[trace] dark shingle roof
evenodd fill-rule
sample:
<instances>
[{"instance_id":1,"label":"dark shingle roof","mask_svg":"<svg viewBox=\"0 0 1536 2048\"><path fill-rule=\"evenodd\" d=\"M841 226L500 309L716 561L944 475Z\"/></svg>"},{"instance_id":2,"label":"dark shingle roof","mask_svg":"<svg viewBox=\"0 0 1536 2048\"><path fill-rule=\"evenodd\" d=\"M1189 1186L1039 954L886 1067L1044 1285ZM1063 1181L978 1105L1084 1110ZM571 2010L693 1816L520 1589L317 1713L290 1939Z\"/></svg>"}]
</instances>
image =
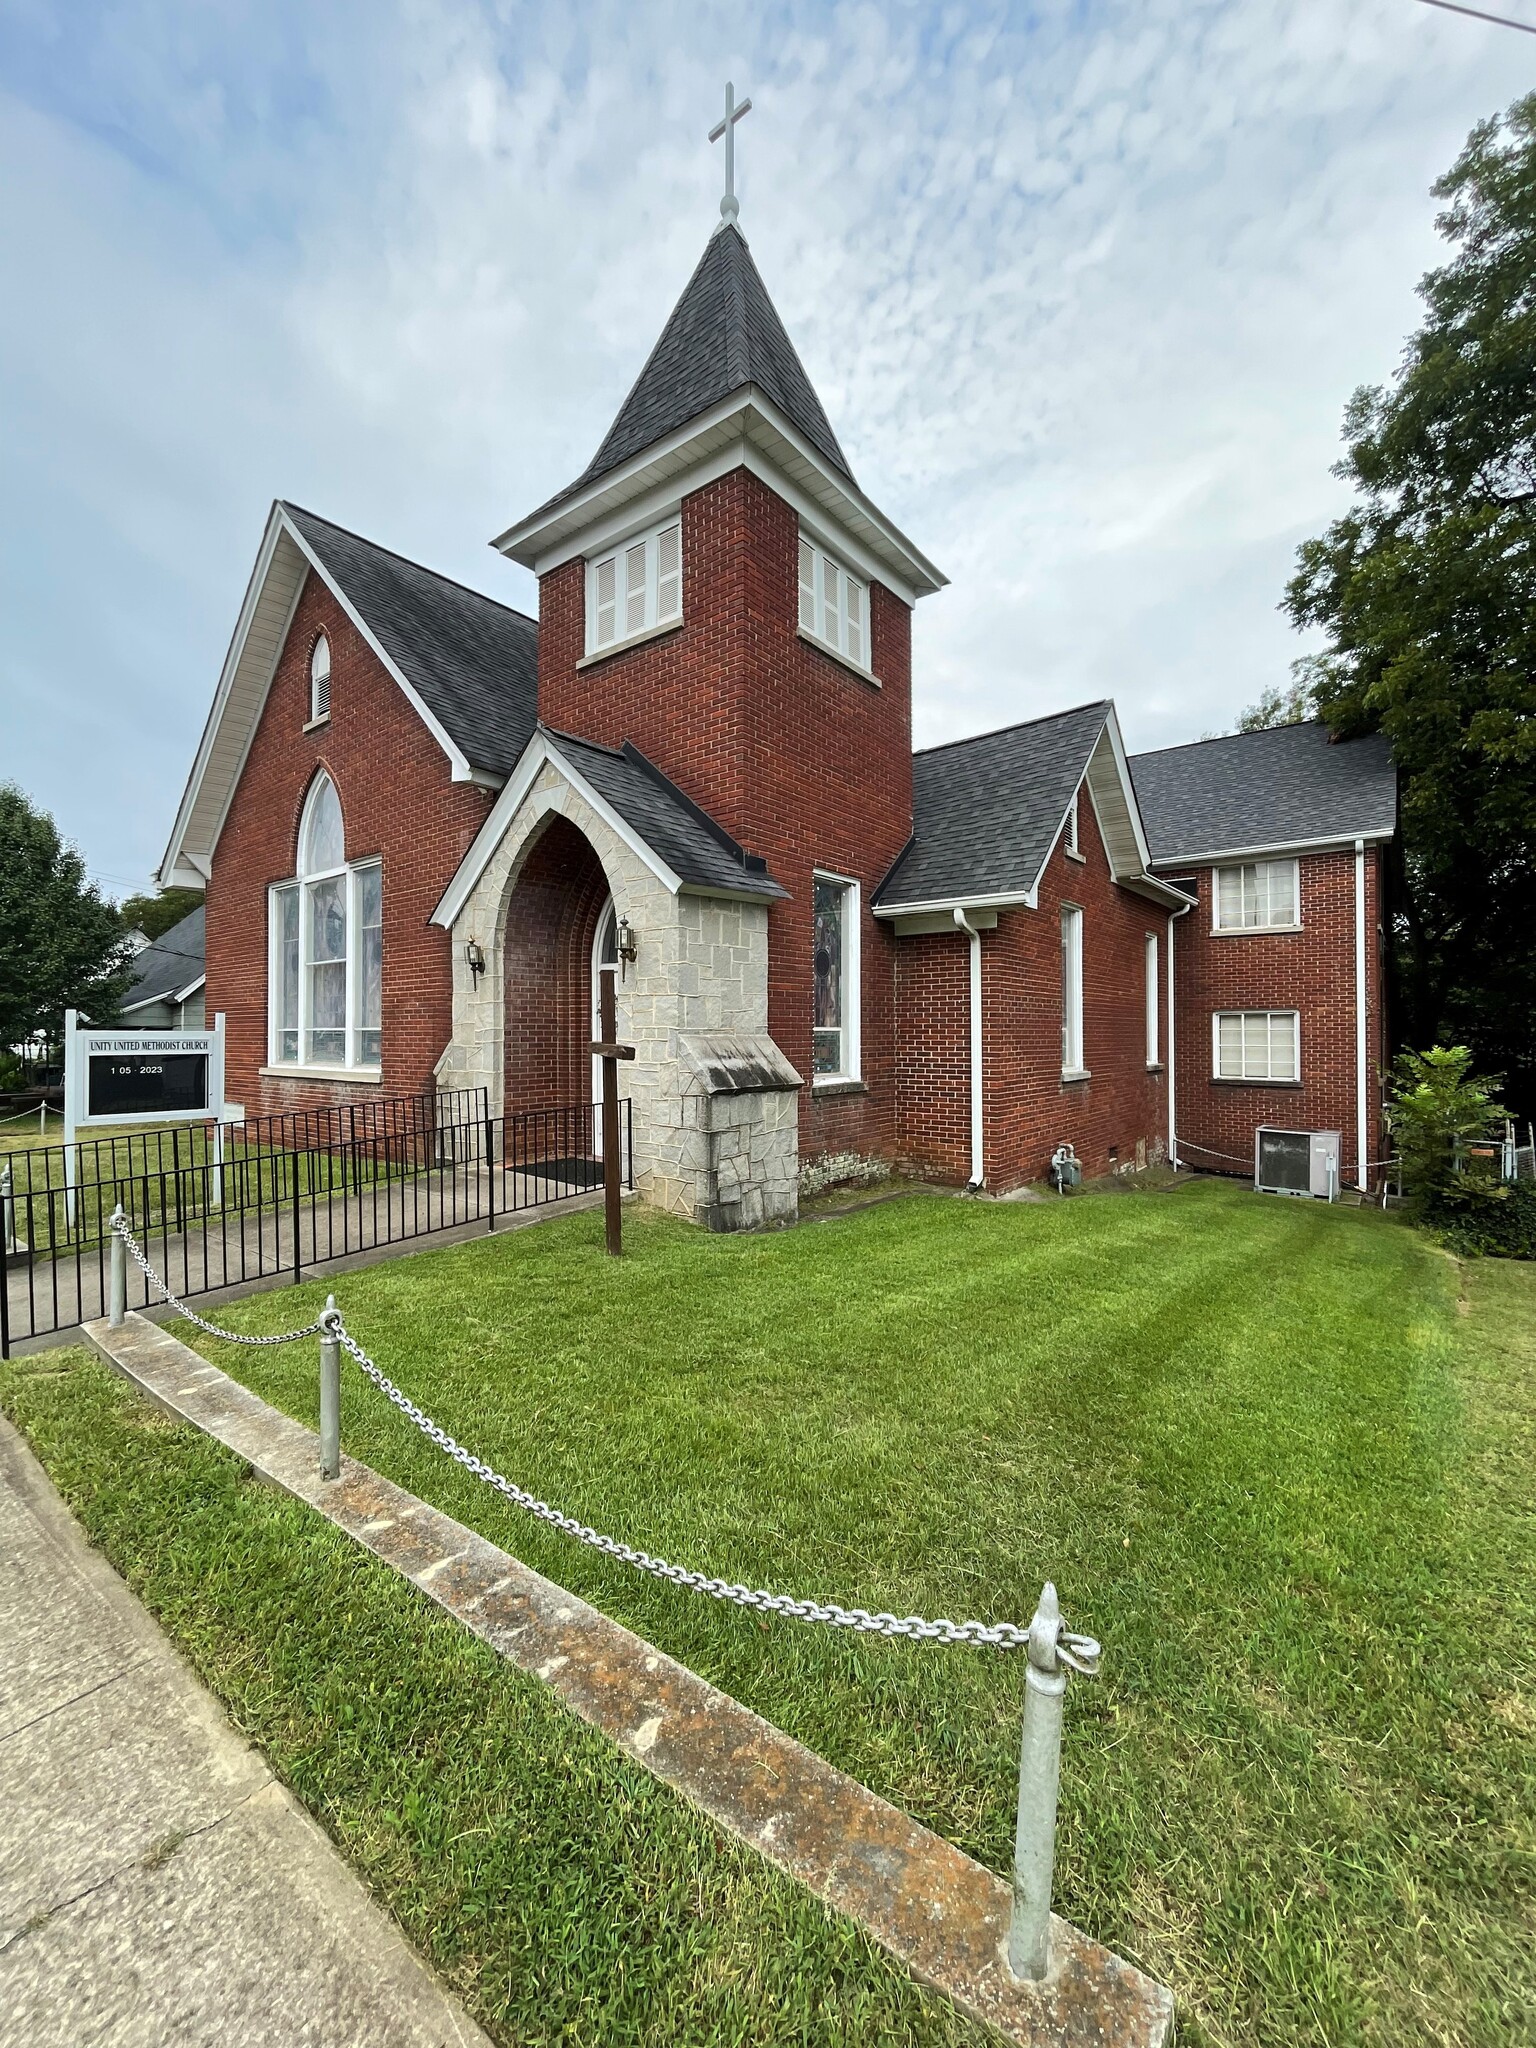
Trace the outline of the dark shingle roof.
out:
<instances>
[{"instance_id":1,"label":"dark shingle roof","mask_svg":"<svg viewBox=\"0 0 1536 2048\"><path fill-rule=\"evenodd\" d=\"M591 463L578 478L538 510L543 513L750 383L769 397L830 464L852 483L851 471L822 406L774 306L738 227L728 222L715 231L649 357Z\"/></svg>"},{"instance_id":2,"label":"dark shingle roof","mask_svg":"<svg viewBox=\"0 0 1536 2048\"><path fill-rule=\"evenodd\" d=\"M537 621L372 543L297 506L285 503L283 508L400 671L473 767L507 776L528 743L537 721Z\"/></svg>"},{"instance_id":3,"label":"dark shingle roof","mask_svg":"<svg viewBox=\"0 0 1536 2048\"><path fill-rule=\"evenodd\" d=\"M134 963L134 979L121 1003L124 1009L175 995L203 976L205 969L205 906L201 904L137 954Z\"/></svg>"},{"instance_id":4,"label":"dark shingle roof","mask_svg":"<svg viewBox=\"0 0 1536 2048\"><path fill-rule=\"evenodd\" d=\"M1154 863L1214 852L1391 834L1397 823L1397 785L1387 740L1379 735L1333 744L1322 724L1308 721L1133 756L1129 764Z\"/></svg>"},{"instance_id":5,"label":"dark shingle roof","mask_svg":"<svg viewBox=\"0 0 1536 2048\"><path fill-rule=\"evenodd\" d=\"M1109 715L1110 704L1103 700L1021 725L917 753L914 757L914 827L912 840L876 893L878 904L944 902L1029 892L1038 876Z\"/></svg>"},{"instance_id":6,"label":"dark shingle roof","mask_svg":"<svg viewBox=\"0 0 1536 2048\"><path fill-rule=\"evenodd\" d=\"M548 737L567 760L688 887L773 899L788 893L769 876L764 860L746 853L729 833L679 789L630 742L615 750L553 730Z\"/></svg>"}]
</instances>

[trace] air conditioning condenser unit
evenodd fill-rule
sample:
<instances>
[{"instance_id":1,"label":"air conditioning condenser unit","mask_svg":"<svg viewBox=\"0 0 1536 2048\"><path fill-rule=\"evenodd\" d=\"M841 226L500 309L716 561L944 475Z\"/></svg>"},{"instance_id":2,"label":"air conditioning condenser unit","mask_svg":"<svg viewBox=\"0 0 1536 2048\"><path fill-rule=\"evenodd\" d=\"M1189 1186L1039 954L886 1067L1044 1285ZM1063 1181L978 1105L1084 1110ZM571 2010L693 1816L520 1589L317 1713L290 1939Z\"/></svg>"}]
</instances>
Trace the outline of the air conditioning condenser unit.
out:
<instances>
[{"instance_id":1,"label":"air conditioning condenser unit","mask_svg":"<svg viewBox=\"0 0 1536 2048\"><path fill-rule=\"evenodd\" d=\"M1255 1186L1259 1191L1331 1199L1337 1196L1339 1185L1340 1132L1334 1131L1300 1131L1258 1126L1255 1135Z\"/></svg>"}]
</instances>

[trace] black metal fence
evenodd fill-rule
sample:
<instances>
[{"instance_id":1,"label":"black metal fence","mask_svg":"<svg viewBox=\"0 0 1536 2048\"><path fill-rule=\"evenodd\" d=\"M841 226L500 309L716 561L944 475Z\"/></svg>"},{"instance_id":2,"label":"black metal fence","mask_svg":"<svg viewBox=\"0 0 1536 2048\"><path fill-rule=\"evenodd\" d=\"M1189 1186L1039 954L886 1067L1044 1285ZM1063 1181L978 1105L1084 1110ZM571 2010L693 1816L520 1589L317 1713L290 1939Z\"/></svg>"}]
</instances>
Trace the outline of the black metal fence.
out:
<instances>
[{"instance_id":1,"label":"black metal fence","mask_svg":"<svg viewBox=\"0 0 1536 2048\"><path fill-rule=\"evenodd\" d=\"M256 1118L222 1126L187 1126L0 1153L0 1233L7 1282L0 1292L0 1357L20 1341L72 1327L106 1312L108 1218L119 1203L151 1262L178 1295L190 1296L267 1278L301 1278L306 1269L351 1254L475 1223L491 1229L508 1214L575 1197L603 1185L599 1109L589 1103L492 1116L484 1090L425 1094ZM631 1105L621 1106L621 1177L632 1188ZM147 1306L156 1298L142 1274L130 1267L130 1306Z\"/></svg>"}]
</instances>

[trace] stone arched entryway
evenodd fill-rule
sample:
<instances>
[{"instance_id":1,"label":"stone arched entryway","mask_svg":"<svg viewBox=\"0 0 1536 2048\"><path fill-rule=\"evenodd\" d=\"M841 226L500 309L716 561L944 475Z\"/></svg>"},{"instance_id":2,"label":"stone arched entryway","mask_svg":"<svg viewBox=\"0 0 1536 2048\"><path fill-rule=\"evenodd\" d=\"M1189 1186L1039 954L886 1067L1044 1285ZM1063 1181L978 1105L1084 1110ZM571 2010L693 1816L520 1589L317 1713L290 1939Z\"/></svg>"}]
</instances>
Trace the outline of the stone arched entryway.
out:
<instances>
[{"instance_id":1,"label":"stone arched entryway","mask_svg":"<svg viewBox=\"0 0 1536 2048\"><path fill-rule=\"evenodd\" d=\"M612 886L594 845L568 817L552 815L530 848L508 896L501 951L504 982L503 1099L507 1113L584 1103L592 1098L593 957L599 921L612 898Z\"/></svg>"}]
</instances>

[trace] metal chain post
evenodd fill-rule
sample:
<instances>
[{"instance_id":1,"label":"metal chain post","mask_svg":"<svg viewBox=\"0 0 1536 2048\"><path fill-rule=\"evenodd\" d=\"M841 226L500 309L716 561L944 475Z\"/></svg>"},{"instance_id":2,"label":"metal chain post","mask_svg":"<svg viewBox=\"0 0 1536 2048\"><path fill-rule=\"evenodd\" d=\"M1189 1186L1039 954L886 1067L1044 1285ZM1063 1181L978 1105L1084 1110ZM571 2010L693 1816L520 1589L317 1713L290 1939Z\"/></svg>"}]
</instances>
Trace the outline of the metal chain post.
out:
<instances>
[{"instance_id":1,"label":"metal chain post","mask_svg":"<svg viewBox=\"0 0 1536 2048\"><path fill-rule=\"evenodd\" d=\"M333 1481L340 1476L340 1341L336 1331L340 1318L333 1295L328 1294L319 1343L320 1365L320 1476L323 1481Z\"/></svg>"},{"instance_id":2,"label":"metal chain post","mask_svg":"<svg viewBox=\"0 0 1536 2048\"><path fill-rule=\"evenodd\" d=\"M1064 1631L1055 1586L1047 1581L1029 1630L1018 1792L1012 1910L1007 1947L1009 1968L1016 1977L1036 1982L1046 1976L1050 1961L1050 1916L1064 1701L1069 1671L1097 1676L1101 1646L1093 1639Z\"/></svg>"},{"instance_id":3,"label":"metal chain post","mask_svg":"<svg viewBox=\"0 0 1536 2048\"><path fill-rule=\"evenodd\" d=\"M123 1327L127 1309L127 1244L125 1238L126 1221L120 1203L114 1209L110 1222L111 1236L109 1274L109 1297L108 1320L110 1328L117 1329Z\"/></svg>"}]
</instances>

